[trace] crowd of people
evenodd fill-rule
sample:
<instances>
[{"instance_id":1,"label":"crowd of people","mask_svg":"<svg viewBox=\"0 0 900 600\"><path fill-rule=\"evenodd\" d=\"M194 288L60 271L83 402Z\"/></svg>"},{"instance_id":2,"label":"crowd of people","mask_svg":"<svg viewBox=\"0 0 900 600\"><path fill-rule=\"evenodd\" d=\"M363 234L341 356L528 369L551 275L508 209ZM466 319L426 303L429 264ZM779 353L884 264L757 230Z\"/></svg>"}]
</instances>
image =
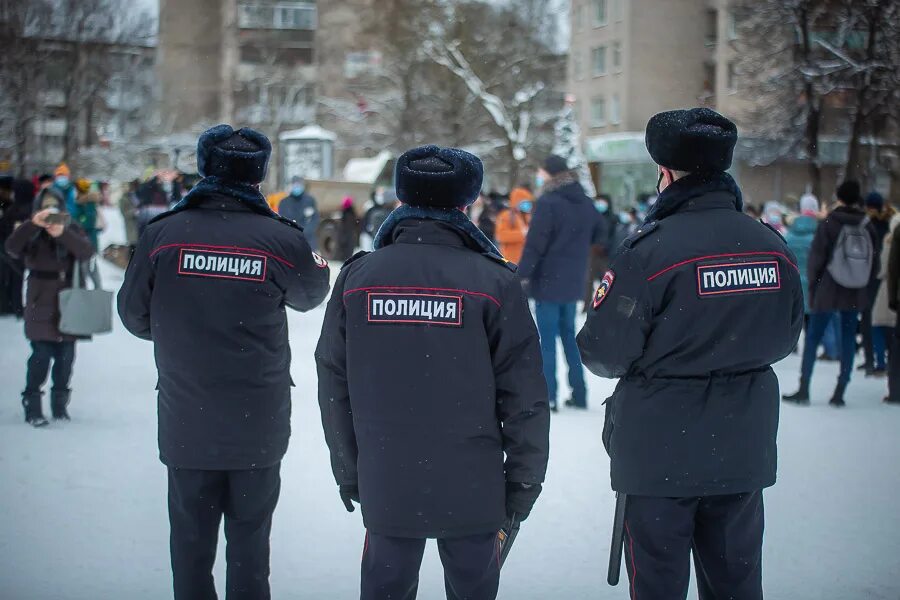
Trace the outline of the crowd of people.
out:
<instances>
[{"instance_id":1,"label":"crowd of people","mask_svg":"<svg viewBox=\"0 0 900 600\"><path fill-rule=\"evenodd\" d=\"M799 201L799 213L787 214L771 205L762 212L762 220L784 235L790 248L797 258L803 283L805 312L805 339L798 392L784 395L785 401L803 405L810 404L810 386L815 363L820 360L840 361L840 374L829 403L837 408L846 405L845 393L855 367L867 377L885 378L890 374L888 395L883 400L889 403L900 403L900 360L889 361L889 355L900 356L896 332L897 282L900 275L900 260L891 261L893 231L900 221L894 208L877 192L873 191L863 197L857 181L846 181L837 188L833 206L827 210L813 194L804 194ZM864 352L862 365L853 365L860 349Z\"/></svg>"}]
</instances>

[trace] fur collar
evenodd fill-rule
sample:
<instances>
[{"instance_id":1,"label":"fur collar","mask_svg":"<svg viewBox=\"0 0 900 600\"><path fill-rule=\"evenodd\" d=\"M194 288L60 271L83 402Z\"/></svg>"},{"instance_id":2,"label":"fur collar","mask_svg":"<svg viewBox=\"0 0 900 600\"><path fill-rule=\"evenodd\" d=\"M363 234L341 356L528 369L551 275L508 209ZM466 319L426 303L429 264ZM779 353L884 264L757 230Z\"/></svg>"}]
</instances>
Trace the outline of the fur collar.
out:
<instances>
[{"instance_id":1,"label":"fur collar","mask_svg":"<svg viewBox=\"0 0 900 600\"><path fill-rule=\"evenodd\" d=\"M455 208L447 209L413 206L402 204L391 212L376 234L373 245L376 250L389 245L393 240L393 231L401 221L409 219L419 219L439 221L448 224L461 233L481 251L503 262L502 256L496 247L469 219L461 210Z\"/></svg>"},{"instance_id":2,"label":"fur collar","mask_svg":"<svg viewBox=\"0 0 900 600\"><path fill-rule=\"evenodd\" d=\"M713 192L726 192L734 196L735 211L741 212L743 208L742 194L735 180L727 172L712 172L708 173L692 173L676 181L670 185L659 195L657 200L648 213L645 222L660 220L677 212L688 200Z\"/></svg>"},{"instance_id":3,"label":"fur collar","mask_svg":"<svg viewBox=\"0 0 900 600\"><path fill-rule=\"evenodd\" d=\"M152 219L150 224L173 214L196 207L210 196L221 195L233 198L254 212L280 221L301 231L302 227L272 211L262 193L256 186L229 181L216 176L208 176L197 183L191 191L168 211Z\"/></svg>"},{"instance_id":4,"label":"fur collar","mask_svg":"<svg viewBox=\"0 0 900 600\"><path fill-rule=\"evenodd\" d=\"M565 171L553 177L546 182L541 190L542 194L554 191L562 187L571 183L579 182L578 174L574 171Z\"/></svg>"}]
</instances>

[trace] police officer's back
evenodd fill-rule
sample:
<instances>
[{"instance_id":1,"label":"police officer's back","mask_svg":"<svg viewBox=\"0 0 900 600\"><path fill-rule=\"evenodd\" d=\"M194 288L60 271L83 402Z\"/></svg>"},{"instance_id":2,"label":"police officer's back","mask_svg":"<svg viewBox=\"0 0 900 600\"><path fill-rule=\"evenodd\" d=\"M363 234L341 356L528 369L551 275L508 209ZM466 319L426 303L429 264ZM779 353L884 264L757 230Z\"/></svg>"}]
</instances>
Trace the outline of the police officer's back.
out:
<instances>
[{"instance_id":1,"label":"police officer's back","mask_svg":"<svg viewBox=\"0 0 900 600\"><path fill-rule=\"evenodd\" d=\"M608 405L603 438L611 457L612 489L628 494L626 552L636 598L675 598L686 594L691 544L700 565L699 588L713 591L716 597L761 598L762 489L775 483L778 415L778 381L770 365L788 355L796 344L803 319L802 291L796 261L779 234L742 213L741 192L727 173L736 139L735 125L709 109L664 112L649 120L646 143L667 184L644 225L628 238L597 291L588 320L578 339L585 365L597 375L621 379Z\"/></svg>"},{"instance_id":2,"label":"police officer's back","mask_svg":"<svg viewBox=\"0 0 900 600\"><path fill-rule=\"evenodd\" d=\"M271 212L257 186L264 179L271 148L266 137L254 131L221 125L202 134L198 146L198 167L204 178L173 210L152 221L140 239L118 297L119 315L131 333L154 343L159 377L159 457L169 468L170 519L172 530L172 557L176 598L214 598L211 573L219 524L224 510L228 542L228 589L242 590L250 597L268 597L268 534L278 494L280 462L286 450L290 433L290 353L285 307L303 311L316 307L327 295L329 281L328 264L313 254L299 227Z\"/></svg>"},{"instance_id":3,"label":"police officer's back","mask_svg":"<svg viewBox=\"0 0 900 600\"><path fill-rule=\"evenodd\" d=\"M481 161L462 151L426 146L401 155L396 168L396 187L402 205L384 222L374 243L376 251L349 261L343 268L330 301L317 351L321 411L335 477L349 511L351 498L360 500L368 535L363 567L363 598L405 597L415 584L426 538L437 538L449 584L459 596L475 600L495 597L499 576L496 553L497 532L512 511L527 517L543 481L548 455L549 414L537 334L524 294L513 270L460 209L476 199L482 178Z\"/></svg>"}]
</instances>

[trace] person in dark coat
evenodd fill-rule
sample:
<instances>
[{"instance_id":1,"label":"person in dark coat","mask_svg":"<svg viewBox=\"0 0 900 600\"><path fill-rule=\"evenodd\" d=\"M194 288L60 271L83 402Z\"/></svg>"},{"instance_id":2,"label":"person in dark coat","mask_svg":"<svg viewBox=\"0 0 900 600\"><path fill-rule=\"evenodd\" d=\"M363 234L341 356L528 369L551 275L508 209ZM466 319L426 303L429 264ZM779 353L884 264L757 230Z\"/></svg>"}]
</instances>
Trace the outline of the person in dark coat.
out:
<instances>
[{"instance_id":1,"label":"person in dark coat","mask_svg":"<svg viewBox=\"0 0 900 600\"><path fill-rule=\"evenodd\" d=\"M700 597L762 599L763 489L776 483L776 436L779 414L778 381L771 365L792 353L803 324L803 299L796 259L778 233L742 213L741 191L728 173L737 136L733 122L706 108L663 112L650 119L645 136L649 153L659 167L661 191L644 224L627 240L598 288L586 323L577 340L588 370L601 377L620 378L613 397L607 400L603 440L610 457L612 489L627 495L625 514L625 552L632 597L645 600L686 598L690 574L689 558L693 550Z\"/></svg>"},{"instance_id":2,"label":"person in dark coat","mask_svg":"<svg viewBox=\"0 0 900 600\"><path fill-rule=\"evenodd\" d=\"M310 246L313 250L317 250L317 230L320 220L320 216L316 199L306 191L306 183L302 177L296 176L292 178L289 194L279 203L278 210L280 215L296 223L301 227Z\"/></svg>"},{"instance_id":3,"label":"person in dark coat","mask_svg":"<svg viewBox=\"0 0 900 600\"><path fill-rule=\"evenodd\" d=\"M856 349L856 337L860 313L870 305L868 286L856 289L848 288L837 283L828 268L843 226L860 225L867 216L863 210L859 184L853 181L846 181L839 186L836 193L838 205L818 226L808 258L809 304L810 309L802 359L800 387L796 393L783 395L783 400L804 406L810 403L809 387L816 358L816 352L832 314L836 312L840 313L840 346L841 362L839 378L829 404L836 407L845 406L844 394L851 377ZM870 221L867 228L872 238L872 247L876 247L876 232ZM877 272L878 261L874 259L869 269ZM871 273L865 275L871 282Z\"/></svg>"},{"instance_id":4,"label":"person in dark coat","mask_svg":"<svg viewBox=\"0 0 900 600\"><path fill-rule=\"evenodd\" d=\"M900 315L900 240L897 236L898 227L892 234L889 253L887 257L887 276L883 284L887 286L887 300L889 309ZM892 331L889 339L888 360L888 396L884 399L886 403L900 405L900 316Z\"/></svg>"},{"instance_id":5,"label":"person in dark coat","mask_svg":"<svg viewBox=\"0 0 900 600\"><path fill-rule=\"evenodd\" d=\"M15 259L6 253L4 246L7 239L18 226L31 218L33 202L35 193L32 182L24 179L15 179L11 176L0 177L0 315L11 314L20 319L25 314L22 299L24 264L21 259Z\"/></svg>"},{"instance_id":6,"label":"person in dark coat","mask_svg":"<svg viewBox=\"0 0 900 600\"><path fill-rule=\"evenodd\" d=\"M166 192L158 176L152 173L148 179L138 186L136 193L138 204L136 218L139 236L141 236L149 224L153 219L167 211L169 207L169 196Z\"/></svg>"},{"instance_id":7,"label":"person in dark coat","mask_svg":"<svg viewBox=\"0 0 900 600\"><path fill-rule=\"evenodd\" d=\"M272 212L258 188L265 176L271 149L268 139L254 130L218 125L200 135L197 152L199 172L205 177L173 209L152 221L139 241L118 296L118 311L122 322L133 335L153 342L159 377L159 448L161 461L168 467L170 537L175 599L216 598L212 572L222 516L227 543L227 597L269 599L269 535L280 488L280 465L290 437L291 392L290 353L286 308L307 312L322 303L330 286L328 264L313 253L298 226Z\"/></svg>"},{"instance_id":8,"label":"person in dark coat","mask_svg":"<svg viewBox=\"0 0 900 600\"><path fill-rule=\"evenodd\" d=\"M339 226L337 250L335 258L343 262L351 257L359 243L360 223L355 211L352 197L346 197L342 203L340 224Z\"/></svg>"},{"instance_id":9,"label":"person in dark coat","mask_svg":"<svg viewBox=\"0 0 900 600\"><path fill-rule=\"evenodd\" d=\"M864 364L859 367L868 376L885 376L884 365L877 362L874 347L884 348L885 344L882 331L877 328L873 328L873 308L880 287L883 283L879 276L879 269L874 269L867 288L869 303L868 307L862 311L860 329L864 354ZM883 196L874 190L865 197L865 210L869 217L874 234L874 263L880 265L881 254L885 238L890 230L890 222L895 212L891 205L886 205Z\"/></svg>"},{"instance_id":10,"label":"person in dark coat","mask_svg":"<svg viewBox=\"0 0 900 600\"><path fill-rule=\"evenodd\" d=\"M526 519L540 492L548 460L549 415L537 333L515 270L460 209L475 201L482 179L482 161L460 150L426 146L408 151L397 160L395 182L401 204L381 226L372 253L360 253L344 265L327 308L316 355L323 426L340 495L348 511L354 511L352 500L361 504L367 535L362 567L362 600L415 599L419 569L427 538L437 538L446 580L447 597L452 599L487 600L495 598L499 583L498 531L509 518Z\"/></svg>"},{"instance_id":11,"label":"person in dark coat","mask_svg":"<svg viewBox=\"0 0 900 600\"><path fill-rule=\"evenodd\" d=\"M78 338L59 332L60 314L58 296L61 291L72 287L73 269L77 263L89 259L93 254L93 247L81 227L77 223L66 222L68 215L65 197L54 187L47 187L37 197L33 216L13 231L6 241L5 248L8 255L15 259L23 259L28 275L24 314L26 338L31 342L32 354L27 363L26 387L22 397L26 422L36 427L47 426L42 410L42 388L49 374L52 378L51 399L51 410L54 420L69 420L68 405L72 394L69 387L75 356L75 343Z\"/></svg>"},{"instance_id":12,"label":"person in dark coat","mask_svg":"<svg viewBox=\"0 0 900 600\"><path fill-rule=\"evenodd\" d=\"M570 170L564 158L551 154L538 174L545 182L541 195L536 203L519 268L519 274L536 303L536 318L540 335L545 379L548 386L551 410L555 411L557 406L556 353L557 339L561 340L568 367L568 380L572 396L565 402L567 406L583 409L587 407L587 393L582 365L575 338L575 320L578 302L582 298L587 279L589 257L593 246L602 246L609 240L605 221L584 192L576 173Z\"/></svg>"},{"instance_id":13,"label":"person in dark coat","mask_svg":"<svg viewBox=\"0 0 900 600\"><path fill-rule=\"evenodd\" d=\"M617 218L611 210L611 198L606 194L601 194L594 200L594 205L604 222L606 230L606 238L603 244L593 246L589 260L587 283L583 297L583 312L587 313L590 307L595 287L599 282L606 271L610 260L609 252L612 247L614 237Z\"/></svg>"}]
</instances>

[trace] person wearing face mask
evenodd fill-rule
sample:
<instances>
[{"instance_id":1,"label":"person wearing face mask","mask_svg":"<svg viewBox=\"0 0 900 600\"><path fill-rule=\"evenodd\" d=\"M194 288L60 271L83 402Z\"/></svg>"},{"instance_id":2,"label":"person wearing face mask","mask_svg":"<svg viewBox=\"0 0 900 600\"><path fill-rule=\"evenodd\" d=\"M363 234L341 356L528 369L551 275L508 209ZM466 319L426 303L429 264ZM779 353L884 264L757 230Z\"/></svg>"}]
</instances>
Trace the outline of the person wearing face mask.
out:
<instances>
[{"instance_id":1,"label":"person wearing face mask","mask_svg":"<svg viewBox=\"0 0 900 600\"><path fill-rule=\"evenodd\" d=\"M496 221L495 236L501 252L506 259L516 264L520 262L524 248L530 215L534 199L530 191L526 187L515 187L510 193L509 206L498 213Z\"/></svg>"},{"instance_id":2,"label":"person wearing face mask","mask_svg":"<svg viewBox=\"0 0 900 600\"><path fill-rule=\"evenodd\" d=\"M317 230L320 220L320 216L316 199L307 192L304 177L294 176L291 180L291 186L288 195L280 203L278 207L278 213L282 216L297 223L303 229L305 237L313 250L317 250Z\"/></svg>"},{"instance_id":3,"label":"person wearing face mask","mask_svg":"<svg viewBox=\"0 0 900 600\"><path fill-rule=\"evenodd\" d=\"M569 168L566 159L550 154L537 174L542 185L541 195L535 205L518 273L528 293L535 301L536 319L540 336L545 378L548 386L551 411L557 411L557 340L561 341L568 366L568 382L571 389L571 397L565 401L566 406L577 409L587 409L587 392L582 365L575 339L575 321L578 301L582 299L587 277L591 247L607 243L608 235L604 220L584 191L576 172Z\"/></svg>"},{"instance_id":4,"label":"person wearing face mask","mask_svg":"<svg viewBox=\"0 0 900 600\"><path fill-rule=\"evenodd\" d=\"M76 190L71 180L71 173L69 168L66 163L61 163L54 172L54 177L52 187L58 191L60 196L64 199L65 208L70 214L74 213L76 205L76 199L77 195Z\"/></svg>"},{"instance_id":5,"label":"person wearing face mask","mask_svg":"<svg viewBox=\"0 0 900 600\"><path fill-rule=\"evenodd\" d=\"M603 246L596 246L592 248L588 272L588 279L585 292L583 312L588 312L595 287L606 270L609 262L613 239L616 231L616 218L610 209L611 201L608 194L599 194L593 204L606 224L607 240Z\"/></svg>"},{"instance_id":6,"label":"person wearing face mask","mask_svg":"<svg viewBox=\"0 0 900 600\"><path fill-rule=\"evenodd\" d=\"M647 600L687 597L693 553L701 598L762 599L763 489L775 484L779 384L771 365L790 354L800 335L804 312L800 275L795 257L778 233L742 213L742 194L728 173L738 133L734 122L707 108L663 112L649 119L645 145L659 170L659 198L604 276L577 342L586 366L597 376L620 380L607 404L602 437L610 458L612 488L625 496L625 560L633 597Z\"/></svg>"}]
</instances>

